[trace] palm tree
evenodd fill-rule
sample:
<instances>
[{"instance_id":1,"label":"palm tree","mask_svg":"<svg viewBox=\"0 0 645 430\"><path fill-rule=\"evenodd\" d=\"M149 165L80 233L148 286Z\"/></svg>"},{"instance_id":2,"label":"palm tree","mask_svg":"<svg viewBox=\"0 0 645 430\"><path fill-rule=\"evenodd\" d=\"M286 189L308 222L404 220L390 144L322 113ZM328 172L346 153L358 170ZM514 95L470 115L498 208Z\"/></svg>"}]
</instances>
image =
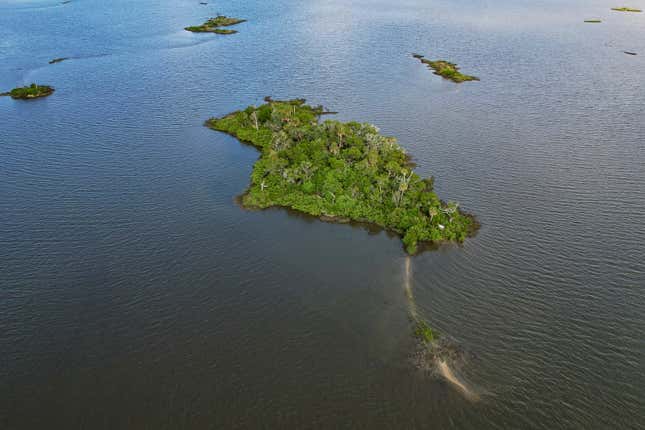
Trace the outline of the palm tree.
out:
<instances>
[{"instance_id":1,"label":"palm tree","mask_svg":"<svg viewBox=\"0 0 645 430\"><path fill-rule=\"evenodd\" d=\"M394 202L398 207L402 200L403 196L408 189L409 185L412 175L412 171L409 171L409 176L407 170L408 169L403 169L403 174L399 178L399 186L397 191L393 195Z\"/></svg>"},{"instance_id":2,"label":"palm tree","mask_svg":"<svg viewBox=\"0 0 645 430\"><path fill-rule=\"evenodd\" d=\"M437 208L433 207L430 207L428 211L430 218L430 222L432 222L434 217L438 215L438 212Z\"/></svg>"},{"instance_id":3,"label":"palm tree","mask_svg":"<svg viewBox=\"0 0 645 430\"><path fill-rule=\"evenodd\" d=\"M342 149L343 145L343 137L347 137L347 132L346 128L344 124L340 124L337 130L338 139L339 149Z\"/></svg>"}]
</instances>

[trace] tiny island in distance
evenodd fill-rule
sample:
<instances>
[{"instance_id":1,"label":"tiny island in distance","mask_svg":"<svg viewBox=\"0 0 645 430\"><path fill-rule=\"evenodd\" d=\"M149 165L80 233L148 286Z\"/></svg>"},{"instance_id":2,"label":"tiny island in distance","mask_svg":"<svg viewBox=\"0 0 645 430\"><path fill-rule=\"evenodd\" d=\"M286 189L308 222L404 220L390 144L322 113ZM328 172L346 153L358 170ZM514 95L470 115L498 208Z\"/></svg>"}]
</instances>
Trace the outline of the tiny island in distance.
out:
<instances>
[{"instance_id":1,"label":"tiny island in distance","mask_svg":"<svg viewBox=\"0 0 645 430\"><path fill-rule=\"evenodd\" d=\"M614 11L625 12L630 12L639 13L643 11L641 9L626 7L615 7L610 9Z\"/></svg>"},{"instance_id":2,"label":"tiny island in distance","mask_svg":"<svg viewBox=\"0 0 645 430\"><path fill-rule=\"evenodd\" d=\"M287 207L332 222L360 222L378 226L401 236L406 251L411 254L418 252L421 243L460 242L477 232L478 224L474 217L461 211L457 203L444 203L433 190L433 178L423 179L414 173L410 158L396 142L395 138L383 136L373 124L327 120L319 123L320 116L326 113L322 106L311 107L302 99L279 101L266 98L267 103L258 107L252 106L219 118L206 120L207 127L229 134L261 151L261 155L253 168L250 186L241 197L241 204L247 208Z\"/></svg>"},{"instance_id":3,"label":"tiny island in distance","mask_svg":"<svg viewBox=\"0 0 645 430\"><path fill-rule=\"evenodd\" d=\"M44 85L38 85L33 83L28 86L15 88L8 92L0 93L0 96L9 96L14 99L33 99L37 98L46 97L54 93L54 88L50 86Z\"/></svg>"},{"instance_id":4,"label":"tiny island in distance","mask_svg":"<svg viewBox=\"0 0 645 430\"><path fill-rule=\"evenodd\" d=\"M185 30L192 32L202 33L207 32L226 35L229 34L234 34L238 31L230 29L222 28L235 25L247 21L243 19L233 18L221 15L219 15L214 18L211 18L201 25L197 26L193 26L185 27Z\"/></svg>"},{"instance_id":5,"label":"tiny island in distance","mask_svg":"<svg viewBox=\"0 0 645 430\"><path fill-rule=\"evenodd\" d=\"M434 74L457 83L460 83L468 81L479 81L479 78L463 74L459 72L459 68L456 64L443 60L436 60L434 61L426 59L423 55L417 54L412 54L413 57L417 59L422 63L427 65L430 69L434 70Z\"/></svg>"}]
</instances>

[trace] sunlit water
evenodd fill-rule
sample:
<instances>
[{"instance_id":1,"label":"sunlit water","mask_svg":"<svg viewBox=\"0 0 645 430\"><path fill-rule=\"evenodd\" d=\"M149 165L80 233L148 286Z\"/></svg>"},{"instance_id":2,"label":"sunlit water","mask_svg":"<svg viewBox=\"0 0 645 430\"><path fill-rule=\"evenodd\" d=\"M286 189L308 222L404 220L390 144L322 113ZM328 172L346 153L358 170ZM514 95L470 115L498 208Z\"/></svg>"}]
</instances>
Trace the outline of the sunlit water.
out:
<instances>
[{"instance_id":1,"label":"sunlit water","mask_svg":"<svg viewBox=\"0 0 645 430\"><path fill-rule=\"evenodd\" d=\"M645 420L645 15L610 12L610 0L538 1L254 1L125 1L74 0L65 6L56 1L3 0L0 4L0 91L33 81L57 87L51 98L27 102L0 99L0 429L229 428L640 428ZM245 188L257 152L228 136L203 128L203 120L260 102L268 94L275 98L302 97L340 112L337 118L372 122L398 139L415 159L419 175L435 175L438 194L477 215L483 229L461 247L448 246L412 258L409 282L417 313L464 352L459 372L485 395L473 403L447 382L410 365L411 335L404 255L399 238L348 226L323 223L277 210L246 212L233 199ZM413 52L453 61L482 81L457 85L439 79L409 55ZM248 19L234 36L187 33L182 27L200 23L217 12ZM603 24L583 24L587 18L602 18ZM55 57L71 57L67 62L48 64Z\"/></svg>"}]
</instances>

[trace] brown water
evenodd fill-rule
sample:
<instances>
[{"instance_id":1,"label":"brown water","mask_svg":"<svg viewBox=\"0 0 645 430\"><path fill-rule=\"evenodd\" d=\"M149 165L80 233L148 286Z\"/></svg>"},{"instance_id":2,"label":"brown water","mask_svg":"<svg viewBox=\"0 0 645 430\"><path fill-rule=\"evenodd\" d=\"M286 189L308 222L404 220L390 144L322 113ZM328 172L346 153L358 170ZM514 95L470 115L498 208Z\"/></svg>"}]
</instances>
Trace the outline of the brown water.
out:
<instances>
[{"instance_id":1,"label":"brown water","mask_svg":"<svg viewBox=\"0 0 645 430\"><path fill-rule=\"evenodd\" d=\"M645 82L645 15L610 12L610 1L438 1L404 0L233 2L75 0L67 5L46 1L5 0L0 6L0 90L35 81L57 87L54 96L30 102L0 100L0 429L228 428L586 428L641 428L645 419ZM338 119L368 121L397 138L417 162L419 175L434 175L440 197L457 201L483 223L480 233L461 247L449 246L411 258L406 278L406 259L398 238L345 225L323 223L279 210L246 213L233 200L244 189L257 153L228 136L204 128L203 120L260 102L266 94L277 98L304 97L340 112ZM406 279L418 314L450 341L451 371L481 397L475 403L437 373L417 369L409 360L413 348ZM411 51L453 61L482 81L456 85L435 76L410 56ZM248 19L234 36L197 35L181 30L219 12ZM585 24L581 21L598 16L603 24ZM57 56L71 59L52 65L46 63Z\"/></svg>"}]
</instances>

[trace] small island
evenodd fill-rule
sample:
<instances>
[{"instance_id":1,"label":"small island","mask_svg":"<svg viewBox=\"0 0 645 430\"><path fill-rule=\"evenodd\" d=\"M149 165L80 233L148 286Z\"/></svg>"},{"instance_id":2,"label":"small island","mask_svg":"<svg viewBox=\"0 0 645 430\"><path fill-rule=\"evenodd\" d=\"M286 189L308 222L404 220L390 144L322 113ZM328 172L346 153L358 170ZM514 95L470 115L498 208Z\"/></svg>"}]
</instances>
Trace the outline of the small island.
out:
<instances>
[{"instance_id":1,"label":"small island","mask_svg":"<svg viewBox=\"0 0 645 430\"><path fill-rule=\"evenodd\" d=\"M8 92L4 93L0 93L0 96L9 96L14 99L33 99L37 98L46 97L50 95L54 92L54 88L49 86L43 85L37 85L33 83L29 86L15 88Z\"/></svg>"},{"instance_id":2,"label":"small island","mask_svg":"<svg viewBox=\"0 0 645 430\"><path fill-rule=\"evenodd\" d=\"M627 7L616 7L610 9L614 11L625 12L642 12L642 10L640 9L631 8Z\"/></svg>"},{"instance_id":3,"label":"small island","mask_svg":"<svg viewBox=\"0 0 645 430\"><path fill-rule=\"evenodd\" d=\"M411 54L414 58L418 59L421 63L426 64L429 68L434 70L434 74L457 83L460 83L468 81L479 81L479 78L473 76L465 75L459 72L459 68L456 64L443 60L438 60L434 61L426 59L423 55L417 54Z\"/></svg>"},{"instance_id":4,"label":"small island","mask_svg":"<svg viewBox=\"0 0 645 430\"><path fill-rule=\"evenodd\" d=\"M603 22L599 19L588 19L583 21L586 23L599 23Z\"/></svg>"},{"instance_id":5,"label":"small island","mask_svg":"<svg viewBox=\"0 0 645 430\"><path fill-rule=\"evenodd\" d=\"M461 211L457 203L444 203L433 191L433 178L423 179L414 173L410 158L396 142L395 138L383 136L375 125L355 122L344 123L331 120L319 122L320 116L326 112L322 106L313 107L305 104L305 100L276 101L266 98L267 103L258 107L252 106L219 118L208 119L205 125L213 129L227 133L257 148L262 154L254 165L249 188L241 197L242 206L249 208L286 207L333 222L358 222L377 226L400 235L407 252L414 255L422 243L459 242L474 234L479 226L474 217Z\"/></svg>"},{"instance_id":6,"label":"small island","mask_svg":"<svg viewBox=\"0 0 645 430\"><path fill-rule=\"evenodd\" d=\"M416 338L420 341L427 345L431 344L436 340L438 336L436 332L430 327L426 321L418 319L415 324L413 333Z\"/></svg>"},{"instance_id":7,"label":"small island","mask_svg":"<svg viewBox=\"0 0 645 430\"><path fill-rule=\"evenodd\" d=\"M54 64L62 62L68 59L68 57L64 57L60 58L56 58L49 61L49 64Z\"/></svg>"},{"instance_id":8,"label":"small island","mask_svg":"<svg viewBox=\"0 0 645 430\"><path fill-rule=\"evenodd\" d=\"M185 30L193 32L202 33L207 32L219 34L234 34L238 32L236 30L220 28L221 27L226 27L235 25L247 21L243 19L232 18L221 15L217 15L219 16L210 19L203 24L199 26L193 26L185 27Z\"/></svg>"}]
</instances>

